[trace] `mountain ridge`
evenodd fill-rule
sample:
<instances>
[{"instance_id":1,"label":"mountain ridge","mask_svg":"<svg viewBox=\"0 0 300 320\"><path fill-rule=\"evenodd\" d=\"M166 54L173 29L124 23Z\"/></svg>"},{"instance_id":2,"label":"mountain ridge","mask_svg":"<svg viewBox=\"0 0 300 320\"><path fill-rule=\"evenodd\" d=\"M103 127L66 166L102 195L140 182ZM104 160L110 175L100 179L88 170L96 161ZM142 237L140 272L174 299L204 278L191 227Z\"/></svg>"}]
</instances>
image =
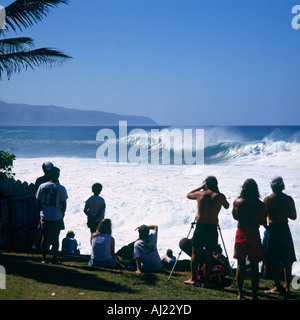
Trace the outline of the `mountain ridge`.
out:
<instances>
[{"instance_id":1,"label":"mountain ridge","mask_svg":"<svg viewBox=\"0 0 300 320\"><path fill-rule=\"evenodd\" d=\"M126 121L129 126L136 125L145 126L154 125L158 125L154 120L146 116L124 115L96 110L82 110L56 106L52 105L33 105L17 103L7 103L0 100L0 126L117 126L120 121Z\"/></svg>"}]
</instances>

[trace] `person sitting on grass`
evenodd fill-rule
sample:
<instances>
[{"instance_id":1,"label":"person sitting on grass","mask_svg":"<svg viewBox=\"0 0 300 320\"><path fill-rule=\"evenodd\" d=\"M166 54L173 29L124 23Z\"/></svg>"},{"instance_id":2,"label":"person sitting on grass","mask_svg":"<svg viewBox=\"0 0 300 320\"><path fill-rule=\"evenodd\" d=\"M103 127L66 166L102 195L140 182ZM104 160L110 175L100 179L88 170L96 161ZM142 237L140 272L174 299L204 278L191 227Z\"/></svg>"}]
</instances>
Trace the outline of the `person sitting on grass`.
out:
<instances>
[{"instance_id":1,"label":"person sitting on grass","mask_svg":"<svg viewBox=\"0 0 300 320\"><path fill-rule=\"evenodd\" d=\"M62 241L62 253L67 254L80 254L80 252L77 248L78 244L76 239L75 238L74 239L75 235L73 231L68 231L65 238Z\"/></svg>"},{"instance_id":2,"label":"person sitting on grass","mask_svg":"<svg viewBox=\"0 0 300 320\"><path fill-rule=\"evenodd\" d=\"M176 260L175 255L174 257L172 249L168 249L166 253L162 258L162 260L161 258L162 262L169 263L174 263Z\"/></svg>"},{"instance_id":3,"label":"person sitting on grass","mask_svg":"<svg viewBox=\"0 0 300 320\"><path fill-rule=\"evenodd\" d=\"M142 271L149 271L153 272L157 271L161 271L162 267L162 262L159 256L157 249L157 239L158 225L152 225L148 226L146 225L142 225L134 229L139 231L139 238L134 244L134 252L133 259L135 259L137 269L135 273L139 275L142 274ZM150 234L150 230L154 231Z\"/></svg>"},{"instance_id":4,"label":"person sitting on grass","mask_svg":"<svg viewBox=\"0 0 300 320\"><path fill-rule=\"evenodd\" d=\"M100 223L95 233L92 234L91 239L92 251L90 260L88 265L91 267L115 268L117 264L116 260L115 251L115 239L111 236L112 230L111 219L103 219Z\"/></svg>"}]
</instances>

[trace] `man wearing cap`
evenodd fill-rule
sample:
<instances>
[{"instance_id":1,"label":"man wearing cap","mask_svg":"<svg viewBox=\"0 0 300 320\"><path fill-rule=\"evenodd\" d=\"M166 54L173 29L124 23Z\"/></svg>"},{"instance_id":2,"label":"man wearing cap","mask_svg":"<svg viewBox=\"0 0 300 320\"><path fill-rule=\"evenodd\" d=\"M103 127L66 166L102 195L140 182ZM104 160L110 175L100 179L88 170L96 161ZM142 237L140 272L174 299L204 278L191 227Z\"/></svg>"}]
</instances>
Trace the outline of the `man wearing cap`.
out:
<instances>
[{"instance_id":1,"label":"man wearing cap","mask_svg":"<svg viewBox=\"0 0 300 320\"><path fill-rule=\"evenodd\" d=\"M66 201L68 197L65 187L59 184L58 179L60 174L60 170L54 166L50 172L50 181L45 183L41 184L36 194L36 197L41 217L41 222L40 226L42 231L42 254L43 258L42 263L46 263L47 246L51 237L52 242L53 262L58 263L57 257L59 244L59 238L60 230L64 230L64 223L63 219L65 214L66 208Z\"/></svg>"},{"instance_id":2,"label":"man wearing cap","mask_svg":"<svg viewBox=\"0 0 300 320\"><path fill-rule=\"evenodd\" d=\"M35 184L35 190L37 191L40 185L42 184L50 181L50 172L51 170L54 166L52 162L51 162L48 161L43 163L42 168L44 175L40 177L37 178ZM37 227L35 231L33 244L32 249L33 250L35 251L38 250L39 244L41 239L40 224L40 218L38 215L37 219L37 223L36 225Z\"/></svg>"},{"instance_id":3,"label":"man wearing cap","mask_svg":"<svg viewBox=\"0 0 300 320\"><path fill-rule=\"evenodd\" d=\"M293 198L283 193L285 186L282 178L278 176L272 179L271 186L273 193L265 198L264 202L266 206L266 211L269 226L267 228L268 235L266 259L266 265L272 266L274 280L275 284L274 288L264 292L274 294L284 293L289 293L290 289L292 266L296 259L292 237L288 224L288 219L296 220L297 216L295 205ZM285 285L283 290L280 283L281 275L280 263L284 266Z\"/></svg>"},{"instance_id":4,"label":"man wearing cap","mask_svg":"<svg viewBox=\"0 0 300 320\"><path fill-rule=\"evenodd\" d=\"M41 184L46 182L50 181L50 172L53 167L53 163L48 161L43 163L42 167L44 174L44 175L36 179L35 186L36 190L38 189Z\"/></svg>"}]
</instances>

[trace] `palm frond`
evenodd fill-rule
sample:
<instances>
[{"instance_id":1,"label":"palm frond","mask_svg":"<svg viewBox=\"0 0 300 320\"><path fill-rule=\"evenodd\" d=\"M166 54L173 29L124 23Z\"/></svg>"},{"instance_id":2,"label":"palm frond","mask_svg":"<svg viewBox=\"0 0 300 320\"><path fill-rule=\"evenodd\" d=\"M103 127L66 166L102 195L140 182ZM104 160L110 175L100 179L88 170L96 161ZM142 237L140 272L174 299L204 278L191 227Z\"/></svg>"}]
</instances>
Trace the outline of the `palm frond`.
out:
<instances>
[{"instance_id":1,"label":"palm frond","mask_svg":"<svg viewBox=\"0 0 300 320\"><path fill-rule=\"evenodd\" d=\"M0 54L0 80L2 80L3 73L7 73L6 74L9 80L12 74L12 73L19 72L23 69L28 70L26 69L30 68L34 70L34 67L43 65L51 68L55 64L60 63L67 59L70 59L71 57L55 49L49 48L41 48L27 51L16 52L4 54Z\"/></svg>"},{"instance_id":2,"label":"palm frond","mask_svg":"<svg viewBox=\"0 0 300 320\"><path fill-rule=\"evenodd\" d=\"M0 39L0 54L5 54L15 52L25 51L26 47L33 48L34 43L33 39L26 37L20 37L16 38L10 38Z\"/></svg>"},{"instance_id":3,"label":"palm frond","mask_svg":"<svg viewBox=\"0 0 300 320\"><path fill-rule=\"evenodd\" d=\"M43 19L43 18L47 16L51 9L58 7L59 4L68 4L69 0L16 0L5 8L6 12L6 31L12 29L14 32L18 29L22 31L22 28L26 28L32 26Z\"/></svg>"}]
</instances>

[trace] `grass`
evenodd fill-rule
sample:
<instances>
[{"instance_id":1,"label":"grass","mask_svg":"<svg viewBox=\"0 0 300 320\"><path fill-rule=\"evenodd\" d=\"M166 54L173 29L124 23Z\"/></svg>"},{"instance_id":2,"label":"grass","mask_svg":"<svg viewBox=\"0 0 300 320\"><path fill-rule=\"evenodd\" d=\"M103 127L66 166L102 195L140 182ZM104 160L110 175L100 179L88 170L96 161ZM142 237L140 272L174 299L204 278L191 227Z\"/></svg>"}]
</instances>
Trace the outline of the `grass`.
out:
<instances>
[{"instance_id":1,"label":"grass","mask_svg":"<svg viewBox=\"0 0 300 320\"><path fill-rule=\"evenodd\" d=\"M85 255L75 256L61 256L62 265L46 264L41 264L41 256L37 254L10 252L4 252L0 257L0 265L5 266L6 276L6 290L0 290L0 300L115 300L170 300L237 300L237 290L235 282L221 290L206 289L184 285L183 281L191 277L188 269L189 261L185 260L178 261L176 268L168 282L170 272L169 268L165 268L162 273L148 273L138 276L132 271L121 269L112 270L99 268L91 270L87 265L90 257ZM264 294L265 289L272 288L273 284L272 280L260 279L259 294L262 300L287 300L283 297ZM251 282L247 276L244 285L246 298L251 300ZM290 300L300 300L300 290L292 290Z\"/></svg>"}]
</instances>

